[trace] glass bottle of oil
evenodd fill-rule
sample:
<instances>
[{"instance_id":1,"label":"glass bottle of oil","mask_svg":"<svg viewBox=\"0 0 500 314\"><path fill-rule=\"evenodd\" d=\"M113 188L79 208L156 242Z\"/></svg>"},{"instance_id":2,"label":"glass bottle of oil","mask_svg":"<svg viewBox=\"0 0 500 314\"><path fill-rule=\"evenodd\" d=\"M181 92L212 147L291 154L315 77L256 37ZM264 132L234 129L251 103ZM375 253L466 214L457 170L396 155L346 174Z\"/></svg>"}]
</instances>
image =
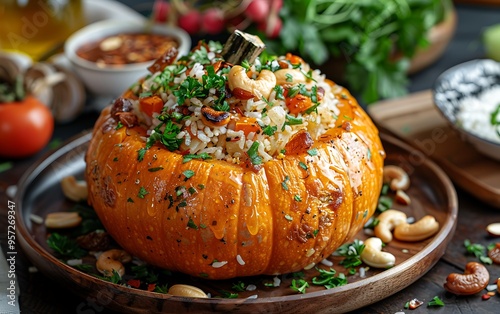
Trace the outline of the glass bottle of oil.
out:
<instances>
[{"instance_id":1,"label":"glass bottle of oil","mask_svg":"<svg viewBox=\"0 0 500 314\"><path fill-rule=\"evenodd\" d=\"M85 25L82 4L82 0L0 0L0 50L5 51L13 51L28 54L35 62L51 53L61 48L65 40L75 31Z\"/></svg>"}]
</instances>

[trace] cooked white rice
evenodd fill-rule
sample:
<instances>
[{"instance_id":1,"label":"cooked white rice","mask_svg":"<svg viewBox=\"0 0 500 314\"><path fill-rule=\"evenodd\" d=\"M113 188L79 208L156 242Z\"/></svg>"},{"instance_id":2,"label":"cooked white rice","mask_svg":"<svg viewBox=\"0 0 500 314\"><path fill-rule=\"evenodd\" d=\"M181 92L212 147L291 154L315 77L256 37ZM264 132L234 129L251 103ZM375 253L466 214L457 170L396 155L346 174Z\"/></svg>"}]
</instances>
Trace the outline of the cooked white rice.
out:
<instances>
[{"instance_id":1,"label":"cooked white rice","mask_svg":"<svg viewBox=\"0 0 500 314\"><path fill-rule=\"evenodd\" d=\"M187 99L180 106L174 91L176 86L183 83L189 76L202 82L203 75L207 75L207 66L196 61L196 54L192 52L183 62L187 65L187 69L176 72L175 77L170 84L175 87L170 89L158 88L160 78L167 73L171 76L176 70L175 65L169 66L164 70L153 74L134 89L137 96L146 93L159 94L164 102L163 112L179 112L182 106L185 113L186 107L189 113L182 121L173 121L179 126L180 131L175 138L182 140L179 151L191 154L208 154L213 158L240 164L240 159L252 146L254 142L259 142L258 153L264 163L280 155L292 136L302 129L307 130L313 140L335 125L335 121L339 113L338 104L335 94L337 90L325 81L324 75L318 70L311 71L308 64L302 63L300 70L309 77L303 84L308 92L314 89L323 90L324 94L315 111L310 113L291 114L284 99L279 99L277 92L273 89L268 99L259 99L255 98L244 100L233 98L226 98L231 108L238 107L238 112L231 111L231 122L220 126L207 126L203 121L201 110L202 106L211 106L218 98L217 91L214 87L208 91L208 96L202 99L196 97ZM253 132L246 134L242 131L234 131L234 121L245 117L254 118L260 126L268 126L276 129L275 133L271 135ZM140 111L139 100L135 100L134 109L141 123L149 128L149 135L161 122L158 118L158 114L154 114L152 118ZM211 45L206 56L213 66L219 59L220 47ZM249 69L253 79L258 76L261 62L259 57ZM285 57L280 57L281 62L274 60L265 65L277 68L287 63ZM302 123L294 125L287 124L287 115L302 119ZM221 67L215 74L226 79L228 70ZM288 61L288 66L291 70L294 66ZM290 83L287 88L291 87Z\"/></svg>"},{"instance_id":2,"label":"cooked white rice","mask_svg":"<svg viewBox=\"0 0 500 314\"><path fill-rule=\"evenodd\" d=\"M463 129L481 138L489 140L500 144L500 125L495 125L491 122L492 115L500 105L500 86L496 86L483 92L477 97L467 97L461 100L459 104L459 110L457 114L457 121ZM500 124L500 113L496 116L496 120Z\"/></svg>"}]
</instances>

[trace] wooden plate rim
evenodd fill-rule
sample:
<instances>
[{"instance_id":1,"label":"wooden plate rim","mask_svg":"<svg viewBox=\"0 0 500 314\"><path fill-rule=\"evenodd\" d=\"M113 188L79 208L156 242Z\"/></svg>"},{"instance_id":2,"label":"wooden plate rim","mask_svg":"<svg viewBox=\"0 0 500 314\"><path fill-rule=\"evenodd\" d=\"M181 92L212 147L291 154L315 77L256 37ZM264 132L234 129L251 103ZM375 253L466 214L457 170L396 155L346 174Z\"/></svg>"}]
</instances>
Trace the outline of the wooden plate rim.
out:
<instances>
[{"instance_id":1,"label":"wooden plate rim","mask_svg":"<svg viewBox=\"0 0 500 314\"><path fill-rule=\"evenodd\" d=\"M23 218L16 221L18 233L21 239L20 243L24 250L30 250L43 257L68 274L76 274L89 283L97 281L123 293L128 293L139 296L176 302L183 302L198 303L202 305L211 305L215 304L226 305L254 305L281 302L295 302L322 298L326 298L330 295L339 293L354 292L370 285L392 278L396 278L399 273L407 271L412 268L419 262L429 259L429 253L441 249L439 256L430 262L426 272L433 266L442 255L455 229L458 210L458 204L456 192L448 176L433 162L424 156L424 161L420 166L429 168L443 186L448 206L448 218L434 238L425 248L400 264L383 272L343 286L328 290L299 294L251 299L205 299L181 297L130 288L108 282L91 276L63 263L39 245L32 237L26 225L24 220L30 218L23 215L23 198L26 190L43 169L50 165L53 161L79 146L86 144L91 139L91 132L87 131L70 139L60 148L44 155L38 162L33 164L24 174L20 180L17 193L15 197L16 203L16 215ZM382 143L386 142L401 149L406 153L415 154L421 154L420 152L391 135L381 134ZM411 278L410 284L422 276L425 272ZM366 303L351 309L359 308L371 303ZM392 294L398 291L393 291Z\"/></svg>"}]
</instances>

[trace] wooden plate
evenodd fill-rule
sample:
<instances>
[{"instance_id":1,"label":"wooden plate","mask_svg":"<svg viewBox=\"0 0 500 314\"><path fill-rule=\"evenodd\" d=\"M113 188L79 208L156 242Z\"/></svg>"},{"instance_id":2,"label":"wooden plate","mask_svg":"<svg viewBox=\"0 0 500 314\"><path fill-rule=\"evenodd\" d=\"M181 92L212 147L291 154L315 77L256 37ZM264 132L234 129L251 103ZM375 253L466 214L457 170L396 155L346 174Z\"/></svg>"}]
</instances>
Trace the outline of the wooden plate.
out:
<instances>
[{"instance_id":1,"label":"wooden plate","mask_svg":"<svg viewBox=\"0 0 500 314\"><path fill-rule=\"evenodd\" d=\"M18 238L21 246L35 266L48 277L60 283L80 296L94 300L101 306L126 313L141 313L237 311L241 313L272 312L278 313L302 312L347 312L381 300L411 284L429 270L443 255L455 229L457 216L457 200L455 191L447 176L423 155L405 144L389 136L382 136L387 153L387 164L399 164L410 174L412 183L408 193L412 199L411 206L394 206L417 219L427 214L435 216L441 227L439 232L432 238L416 243L393 241L383 249L396 255L396 266L388 270L368 269L364 278L358 274L348 275L348 285L326 290L323 286L310 286L304 294L294 292L290 287L292 279L290 275L278 276L282 283L277 287L268 287L262 282L273 282L273 276L261 276L219 281L209 281L174 273L170 283L185 283L199 287L213 296L220 295L221 290L231 291L232 285L239 281L256 284L257 290L240 292L237 299L214 298L204 299L188 298L150 292L113 284L74 269L54 257L46 244L47 231L44 226L33 223L29 216L33 213L44 218L48 212L69 210L74 204L64 198L58 182L64 177L72 174L81 178L85 166L83 158L90 138L90 133L69 141L66 145L31 167L21 179L16 197ZM338 272L346 272L338 263L340 257L329 257ZM316 269L305 271L305 279L309 281L319 273ZM356 239L367 239L362 231L356 235Z\"/></svg>"},{"instance_id":2,"label":"wooden plate","mask_svg":"<svg viewBox=\"0 0 500 314\"><path fill-rule=\"evenodd\" d=\"M456 184L476 197L493 206L500 209L500 162L483 156L470 144L463 140L460 136L449 124L434 104L431 90L425 90L400 98L382 101L368 106L368 112L379 128L398 137L419 150L425 155L435 161L450 177Z\"/></svg>"}]
</instances>

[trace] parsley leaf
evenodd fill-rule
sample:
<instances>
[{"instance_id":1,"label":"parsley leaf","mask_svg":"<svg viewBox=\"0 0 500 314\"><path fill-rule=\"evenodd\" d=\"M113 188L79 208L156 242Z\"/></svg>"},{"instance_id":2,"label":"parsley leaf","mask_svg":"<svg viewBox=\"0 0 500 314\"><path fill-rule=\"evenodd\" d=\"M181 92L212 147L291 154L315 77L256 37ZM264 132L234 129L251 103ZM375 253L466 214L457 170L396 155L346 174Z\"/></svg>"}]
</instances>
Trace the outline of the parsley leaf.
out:
<instances>
[{"instance_id":1,"label":"parsley leaf","mask_svg":"<svg viewBox=\"0 0 500 314\"><path fill-rule=\"evenodd\" d=\"M212 157L207 153L202 153L200 154L187 154L183 156L183 161L181 162L185 163L192 160L193 159L203 159L201 160L211 159Z\"/></svg>"},{"instance_id":2,"label":"parsley leaf","mask_svg":"<svg viewBox=\"0 0 500 314\"><path fill-rule=\"evenodd\" d=\"M305 293L307 288L309 287L309 283L303 279L292 279L292 283L290 287L293 290L299 293Z\"/></svg>"},{"instance_id":3,"label":"parsley leaf","mask_svg":"<svg viewBox=\"0 0 500 314\"><path fill-rule=\"evenodd\" d=\"M362 264L360 256L364 249L365 245L361 243L358 239L355 239L353 243L347 243L343 245L336 250L337 255L345 257L340 263L340 265L343 265L346 269L353 268Z\"/></svg>"},{"instance_id":4,"label":"parsley leaf","mask_svg":"<svg viewBox=\"0 0 500 314\"><path fill-rule=\"evenodd\" d=\"M186 178L187 179L188 179L195 175L195 172L192 170L188 169L184 171L183 172L183 173Z\"/></svg>"},{"instance_id":5,"label":"parsley leaf","mask_svg":"<svg viewBox=\"0 0 500 314\"><path fill-rule=\"evenodd\" d=\"M251 163L254 165L258 165L262 164L262 157L258 155L259 141L258 143L257 141L253 143L249 149L248 148L247 154L250 159Z\"/></svg>"},{"instance_id":6,"label":"parsley leaf","mask_svg":"<svg viewBox=\"0 0 500 314\"><path fill-rule=\"evenodd\" d=\"M78 245L75 240L72 239L67 236L62 235L58 233L54 232L55 233L51 233L47 240L48 246L61 256L65 258L69 258L78 259L83 257L88 253Z\"/></svg>"},{"instance_id":7,"label":"parsley leaf","mask_svg":"<svg viewBox=\"0 0 500 314\"><path fill-rule=\"evenodd\" d=\"M324 287L328 289L345 285L347 284L347 279L343 273L339 273L337 276L335 269L331 268L330 267L330 271L319 268L316 269L319 271L320 275L316 277L313 277L312 282L313 284L318 285L323 285Z\"/></svg>"},{"instance_id":8,"label":"parsley leaf","mask_svg":"<svg viewBox=\"0 0 500 314\"><path fill-rule=\"evenodd\" d=\"M427 305L428 307L433 306L440 306L440 307L445 305L443 301L437 296L435 296L430 302L429 301Z\"/></svg>"},{"instance_id":9,"label":"parsley leaf","mask_svg":"<svg viewBox=\"0 0 500 314\"><path fill-rule=\"evenodd\" d=\"M145 189L145 188L141 186L139 191L138 193L138 197L143 199L145 196L146 195L150 193Z\"/></svg>"},{"instance_id":10,"label":"parsley leaf","mask_svg":"<svg viewBox=\"0 0 500 314\"><path fill-rule=\"evenodd\" d=\"M492 260L488 257L486 253L486 249L484 245L476 243L471 243L470 239L466 239L465 241L464 239L464 246L466 247L467 253L472 254L476 257L484 264L488 264L488 265L492 264Z\"/></svg>"}]
</instances>

